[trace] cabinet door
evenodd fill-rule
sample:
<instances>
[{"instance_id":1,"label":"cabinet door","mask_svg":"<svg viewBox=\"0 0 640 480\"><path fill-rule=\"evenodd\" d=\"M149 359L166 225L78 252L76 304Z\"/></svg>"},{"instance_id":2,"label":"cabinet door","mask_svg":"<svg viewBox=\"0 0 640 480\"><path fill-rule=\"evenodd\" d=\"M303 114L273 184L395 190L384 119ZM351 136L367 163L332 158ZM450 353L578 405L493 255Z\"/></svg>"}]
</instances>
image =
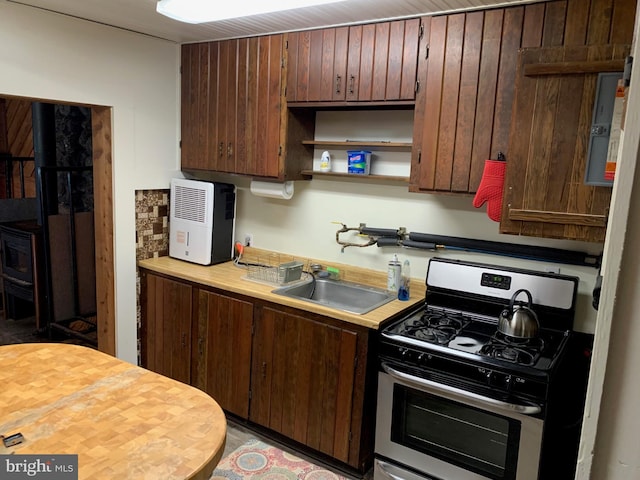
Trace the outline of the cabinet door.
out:
<instances>
[{"instance_id":1,"label":"cabinet door","mask_svg":"<svg viewBox=\"0 0 640 480\"><path fill-rule=\"evenodd\" d=\"M186 169L228 172L233 170L230 156L235 127L236 78L235 49L234 41L195 43L182 45L181 72L181 168Z\"/></svg>"},{"instance_id":2,"label":"cabinet door","mask_svg":"<svg viewBox=\"0 0 640 480\"><path fill-rule=\"evenodd\" d=\"M349 27L341 27L291 33L288 37L288 77L287 98L288 102L325 102L345 100L347 60L347 45L349 34Z\"/></svg>"},{"instance_id":3,"label":"cabinet door","mask_svg":"<svg viewBox=\"0 0 640 480\"><path fill-rule=\"evenodd\" d=\"M239 103L238 124L238 143L241 147L242 154L237 159L235 172L259 177L282 178L284 174L284 160L281 149L284 134L281 127L283 121L282 116L287 113L284 106L283 73L284 35L270 35L242 40L246 42L247 62L246 73L242 73L239 88L246 93Z\"/></svg>"},{"instance_id":4,"label":"cabinet door","mask_svg":"<svg viewBox=\"0 0 640 480\"><path fill-rule=\"evenodd\" d=\"M145 300L143 306L145 339L146 361L143 361L145 368L185 383L190 383L192 306L192 296L193 290L190 285L150 274L146 274Z\"/></svg>"},{"instance_id":5,"label":"cabinet door","mask_svg":"<svg viewBox=\"0 0 640 480\"><path fill-rule=\"evenodd\" d=\"M538 6L530 8L521 7L473 12L434 17L425 23L425 35L428 39L419 56L420 60L418 79L421 87L417 93L414 121L414 147L412 151L410 191L429 191L473 193L478 189L486 159L497 158L499 151L508 156L508 139L514 88L517 49L528 40L523 25L532 31L541 30L542 18Z\"/></svg>"},{"instance_id":6,"label":"cabinet door","mask_svg":"<svg viewBox=\"0 0 640 480\"><path fill-rule=\"evenodd\" d=\"M420 34L420 19L307 31L289 34L289 52L287 102L335 102L411 101L415 99L418 46Z\"/></svg>"},{"instance_id":7,"label":"cabinet door","mask_svg":"<svg viewBox=\"0 0 640 480\"><path fill-rule=\"evenodd\" d=\"M347 80L347 101L382 101L415 100L418 49L420 34L420 18L410 20L371 24L349 27L349 38Z\"/></svg>"},{"instance_id":8,"label":"cabinet door","mask_svg":"<svg viewBox=\"0 0 640 480\"><path fill-rule=\"evenodd\" d=\"M198 304L198 325L194 337L194 351L198 353L193 364L193 385L204 391L214 398L224 410L246 419L248 415L249 401L249 390L251 359L251 337L253 317L253 304L208 291L200 290Z\"/></svg>"},{"instance_id":9,"label":"cabinet door","mask_svg":"<svg viewBox=\"0 0 640 480\"><path fill-rule=\"evenodd\" d=\"M521 52L513 128L510 147L511 162L507 165L503 211L499 232L600 242L605 240L607 216L612 188L584 184L588 140L598 73L582 73L568 70L572 64L576 67L583 66L596 71L599 65L611 70L611 61L618 59L618 71L622 72L624 61L630 50L629 46L556 47L525 49ZM526 75L526 71L540 66L548 72L557 64L565 73Z\"/></svg>"},{"instance_id":10,"label":"cabinet door","mask_svg":"<svg viewBox=\"0 0 640 480\"><path fill-rule=\"evenodd\" d=\"M210 168L210 157L213 153L217 144L217 133L213 138L211 134L211 124L216 125L216 115L209 116L209 109L210 95L216 92L217 86L211 84L212 79L209 74L210 64L217 65L217 48L211 48L213 44L207 43L187 44L182 46L181 69L181 80L182 84L181 99L181 164L184 169L204 170ZM217 78L213 78L214 83Z\"/></svg>"},{"instance_id":11,"label":"cabinet door","mask_svg":"<svg viewBox=\"0 0 640 480\"><path fill-rule=\"evenodd\" d=\"M283 34L196 44L183 45L182 50L182 134L181 147L182 168L278 178L283 178L284 170L281 148L283 134L281 130L283 93Z\"/></svg>"},{"instance_id":12,"label":"cabinet door","mask_svg":"<svg viewBox=\"0 0 640 480\"><path fill-rule=\"evenodd\" d=\"M207 169L222 172L235 173L237 118L238 86L238 73L242 66L242 60L239 56L239 39L210 43L209 99L208 110L208 117L205 121L209 124L208 134L210 146Z\"/></svg>"},{"instance_id":13,"label":"cabinet door","mask_svg":"<svg viewBox=\"0 0 640 480\"><path fill-rule=\"evenodd\" d=\"M583 9L567 8L564 22L559 27L552 22L553 3L546 6L544 33L541 42L521 51L519 58L513 119L508 154L500 232L548 238L562 238L593 242L604 242L611 195L611 188L585 185L584 178L598 71L604 71L621 70L631 42L636 6L635 0L617 0L606 2L587 0Z\"/></svg>"},{"instance_id":14,"label":"cabinet door","mask_svg":"<svg viewBox=\"0 0 640 480\"><path fill-rule=\"evenodd\" d=\"M256 319L252 367L252 398L249 419L312 448L345 462L350 460L350 439L356 365L356 349L358 334L352 331L265 307Z\"/></svg>"}]
</instances>

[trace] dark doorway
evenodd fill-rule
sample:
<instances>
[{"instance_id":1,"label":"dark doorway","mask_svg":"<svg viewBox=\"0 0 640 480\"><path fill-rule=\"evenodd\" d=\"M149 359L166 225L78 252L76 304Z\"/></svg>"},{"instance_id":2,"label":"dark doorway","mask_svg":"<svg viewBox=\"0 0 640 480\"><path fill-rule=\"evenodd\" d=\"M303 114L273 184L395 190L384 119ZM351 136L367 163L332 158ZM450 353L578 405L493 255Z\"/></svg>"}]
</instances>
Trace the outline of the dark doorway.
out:
<instances>
[{"instance_id":1,"label":"dark doorway","mask_svg":"<svg viewBox=\"0 0 640 480\"><path fill-rule=\"evenodd\" d=\"M46 165L38 171L45 173L48 177L42 184L53 182L54 187L49 186L46 192L39 192L43 197L50 196L43 209L41 204L39 210L54 219L53 232L48 232L51 222L39 220L47 231L47 237L52 233L58 237L53 242L48 237L44 246L49 249L49 262L59 251L58 246L64 245L66 252L71 244L85 255L80 265L85 281L77 275L77 265L60 278L59 273L64 270L58 267L54 269L57 275L53 280L53 289L71 284L74 296L59 299L57 309L51 301L46 305L47 315L64 331L74 319L88 317L94 322L94 332L99 350L115 355L115 334L113 268L113 230L111 152L111 108L104 107L52 104L54 114L69 119L65 125L84 122L89 124L89 133L79 133L82 129L63 132L70 141L57 141L57 149L67 149L67 157L74 159L65 165ZM0 121L0 153L11 153L7 133L17 120L6 116L6 105L26 102L41 104L31 99L8 97L0 97L0 107L4 103L5 118ZM89 155L93 157L93 168L89 169L79 161L78 145L89 146ZM18 138L24 152L25 139L31 136L23 131L30 130L23 117L19 135L12 131L12 138ZM82 299L75 294L90 284L96 285L88 296L86 290ZM80 224L81 234L70 237L65 233L77 231ZM26 169L27 175L33 175L36 169L34 164L33 170ZM9 181L15 183L14 178L3 178L5 186ZM87 274L96 282L86 282ZM84 193L79 196L72 193L77 191ZM17 113L20 109L14 109L12 115ZM87 245L91 246L91 251L87 252Z\"/></svg>"}]
</instances>

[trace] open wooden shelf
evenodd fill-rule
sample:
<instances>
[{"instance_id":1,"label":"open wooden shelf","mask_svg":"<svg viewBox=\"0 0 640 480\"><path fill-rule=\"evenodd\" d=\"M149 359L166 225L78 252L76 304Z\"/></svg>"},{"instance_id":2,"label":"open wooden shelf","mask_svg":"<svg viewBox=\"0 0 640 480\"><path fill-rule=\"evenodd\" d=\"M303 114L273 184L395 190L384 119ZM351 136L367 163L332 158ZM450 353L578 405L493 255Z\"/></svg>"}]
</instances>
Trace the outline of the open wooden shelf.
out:
<instances>
[{"instance_id":1,"label":"open wooden shelf","mask_svg":"<svg viewBox=\"0 0 640 480\"><path fill-rule=\"evenodd\" d=\"M300 174L307 176L320 176L335 177L348 178L349 180L366 181L378 181L376 180L395 181L408 183L410 179L404 176L396 176L380 175L370 174L366 175L360 174L352 174L345 172L325 172L310 170L302 170Z\"/></svg>"},{"instance_id":2,"label":"open wooden shelf","mask_svg":"<svg viewBox=\"0 0 640 480\"><path fill-rule=\"evenodd\" d=\"M412 147L412 143L400 142L370 141L330 141L310 140L306 140L301 142L304 145L312 145L322 147L326 147L331 146L344 148L361 147L366 147L378 150L386 149L395 150L410 151Z\"/></svg>"}]
</instances>

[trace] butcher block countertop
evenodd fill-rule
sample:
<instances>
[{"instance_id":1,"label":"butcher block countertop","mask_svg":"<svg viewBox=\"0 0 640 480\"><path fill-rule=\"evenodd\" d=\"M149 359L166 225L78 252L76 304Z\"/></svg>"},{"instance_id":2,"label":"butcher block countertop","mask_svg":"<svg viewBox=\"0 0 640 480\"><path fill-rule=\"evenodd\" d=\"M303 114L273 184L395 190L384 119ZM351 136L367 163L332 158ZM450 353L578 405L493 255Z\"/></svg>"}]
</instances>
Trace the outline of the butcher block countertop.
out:
<instances>
[{"instance_id":1,"label":"butcher block countertop","mask_svg":"<svg viewBox=\"0 0 640 480\"><path fill-rule=\"evenodd\" d=\"M378 329L384 321L412 308L424 300L425 291L424 280L411 279L410 299L406 301L394 300L363 315L354 314L312 303L271 293L278 286L260 283L246 279L247 270L230 262L209 266L202 266L166 256L137 262L140 268L195 283L248 296L278 304L288 306L374 329ZM339 268L343 280L366 284L386 289L386 273L349 266L312 260L314 262Z\"/></svg>"},{"instance_id":2,"label":"butcher block countertop","mask_svg":"<svg viewBox=\"0 0 640 480\"><path fill-rule=\"evenodd\" d=\"M0 346L0 434L6 436L21 432L25 442L6 448L0 441L0 454L78 454L78 479L107 480L208 479L223 454L226 434L226 419L219 405L202 391L86 347L67 344L34 343Z\"/></svg>"}]
</instances>

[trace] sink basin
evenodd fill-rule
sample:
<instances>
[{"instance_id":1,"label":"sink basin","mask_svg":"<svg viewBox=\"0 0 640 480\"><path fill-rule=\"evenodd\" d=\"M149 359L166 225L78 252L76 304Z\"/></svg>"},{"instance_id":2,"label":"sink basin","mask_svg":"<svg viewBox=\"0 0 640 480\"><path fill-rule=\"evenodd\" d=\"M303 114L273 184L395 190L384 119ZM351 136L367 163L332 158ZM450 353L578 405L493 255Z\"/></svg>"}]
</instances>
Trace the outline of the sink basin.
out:
<instances>
[{"instance_id":1,"label":"sink basin","mask_svg":"<svg viewBox=\"0 0 640 480\"><path fill-rule=\"evenodd\" d=\"M305 283L280 287L272 291L273 293L317 304L355 314L365 314L395 299L396 295L385 290L360 284L338 280L318 278Z\"/></svg>"}]
</instances>

